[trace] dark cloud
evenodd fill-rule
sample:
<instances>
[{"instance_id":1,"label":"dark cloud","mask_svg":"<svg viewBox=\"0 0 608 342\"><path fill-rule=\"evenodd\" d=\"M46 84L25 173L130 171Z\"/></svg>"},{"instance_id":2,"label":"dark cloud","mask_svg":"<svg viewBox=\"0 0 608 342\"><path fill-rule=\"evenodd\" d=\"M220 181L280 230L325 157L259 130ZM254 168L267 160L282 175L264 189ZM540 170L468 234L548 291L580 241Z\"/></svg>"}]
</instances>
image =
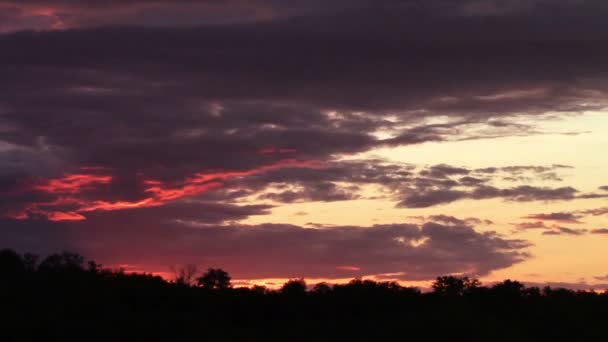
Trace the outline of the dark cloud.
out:
<instances>
[{"instance_id":1,"label":"dark cloud","mask_svg":"<svg viewBox=\"0 0 608 342\"><path fill-rule=\"evenodd\" d=\"M458 180L459 183L465 186L471 186L480 185L486 182L488 180L486 179L480 179L480 178L465 176L467 177L463 177Z\"/></svg>"},{"instance_id":2,"label":"dark cloud","mask_svg":"<svg viewBox=\"0 0 608 342\"><path fill-rule=\"evenodd\" d=\"M565 165L555 164L551 166L520 165L514 166L509 166L498 168L492 167L475 170L482 174L486 173L491 174L495 174L499 172L503 173L502 180L517 182L521 181L526 182L532 181L534 179L538 179L546 181L554 181L559 182L563 180L557 172L563 169L569 169L573 166Z\"/></svg>"},{"instance_id":3,"label":"dark cloud","mask_svg":"<svg viewBox=\"0 0 608 342\"><path fill-rule=\"evenodd\" d=\"M431 215L427 217L421 216L423 217L412 217L420 219L424 221L428 221L435 222L448 225L468 225L472 226L485 225L491 225L494 223L490 220L472 217L464 218L465 219L460 219L456 217L448 215L438 214L440 215Z\"/></svg>"},{"instance_id":4,"label":"dark cloud","mask_svg":"<svg viewBox=\"0 0 608 342\"><path fill-rule=\"evenodd\" d=\"M265 199L273 200L277 202L288 203L303 201L318 201L327 202L353 200L360 198L356 193L359 190L357 186L352 186L342 189L334 183L325 182L321 182L313 185L294 190L288 190L280 192L266 192L257 198L264 200Z\"/></svg>"},{"instance_id":5,"label":"dark cloud","mask_svg":"<svg viewBox=\"0 0 608 342\"><path fill-rule=\"evenodd\" d=\"M604 208L599 208L583 210L579 211L579 213L587 215L598 216L600 216L608 214L608 207L602 207Z\"/></svg>"},{"instance_id":6,"label":"dark cloud","mask_svg":"<svg viewBox=\"0 0 608 342\"><path fill-rule=\"evenodd\" d=\"M92 211L127 210L138 207L158 207L182 198L196 198L208 202L218 201L227 203L252 198L263 201L269 200L278 203L287 203L317 201L327 202L352 200L365 198L363 188L373 186L381 190L375 198L382 198L396 202L399 207L419 208L445 204L464 199L480 200L496 198L519 202L569 200L587 196L570 187L553 188L523 185L510 188L498 188L492 184L509 175L518 175L528 171L527 177L534 181L545 181L545 172L553 172L566 166L524 166L478 169L471 169L443 164L424 167L394 163L379 159L320 162L289 159L279 153L255 155L257 163L267 163L248 170L198 170L191 168L193 173L182 176L180 172L164 168L139 171L134 175L123 169L99 167L86 167L73 174L65 173L60 177L48 179L8 174L5 181L7 192L0 204L4 215L23 218L47 216L51 219L86 219ZM107 182L85 184L72 192L64 194L43 184L60 184L74 176L86 178L107 177Z\"/></svg>"},{"instance_id":7,"label":"dark cloud","mask_svg":"<svg viewBox=\"0 0 608 342\"><path fill-rule=\"evenodd\" d=\"M299 276L333 278L390 273L401 273L401 278L411 280L432 280L437 274L464 273L483 276L493 271L521 262L529 256L524 249L530 244L522 240L506 239L492 232L479 233L470 226L454 224L444 225L438 223L378 225L369 227L337 227L318 229L304 228L291 225L274 225L268 224L253 226L230 225L226 226L201 225L189 222L177 223L154 222L147 220L137 226L121 217L98 216L87 221L59 224L43 222L39 225L24 221L4 221L0 232L4 243L18 249L44 253L49 250L75 249L107 265L122 264L138 265L148 271L165 271L168 265L188 263L225 267L235 278L278 278ZM339 267L344 265L355 266L361 271L349 271ZM153 212L143 211L134 215L148 215Z\"/></svg>"},{"instance_id":8,"label":"dark cloud","mask_svg":"<svg viewBox=\"0 0 608 342\"><path fill-rule=\"evenodd\" d=\"M498 179L498 173L484 174L484 181L475 181L479 178L469 177L474 180L457 178L464 174L483 174L476 171L448 165L437 165L417 170L408 165L401 167L397 165L387 165L378 160L333 163L323 170L316 170L313 177L303 177L300 170L295 170L300 175L299 181L314 189L311 184L322 184L327 181L346 182L360 185L365 184L374 184L387 187L399 201L399 206L406 207L419 208L445 204L464 199L472 199L479 200L497 198L518 202L570 200L580 197L577 190L571 187L560 187L556 188L531 186L525 185L509 188L498 188L484 183ZM275 172L258 177L264 179L263 184L297 178L286 174L289 170ZM292 202L299 198L305 200L312 197L308 194L289 191L285 193L287 202ZM357 198L354 194L334 196L335 190L326 192L330 198L342 198L348 199ZM543 176L545 171L553 168L539 168L544 171L532 175L537 180L546 180ZM269 198L281 201L281 196L272 193ZM509 169L504 169L501 174L508 174ZM353 191L359 189L355 187Z\"/></svg>"},{"instance_id":9,"label":"dark cloud","mask_svg":"<svg viewBox=\"0 0 608 342\"><path fill-rule=\"evenodd\" d=\"M601 216L608 213L608 208L597 208L593 209L586 209L567 212L558 212L546 214L547 213L535 214L531 214L522 218L524 219L539 220L534 222L525 222L513 224L513 225L522 230L540 228L548 229L551 228L545 225L545 221L552 221L566 223L582 223L581 219L588 216ZM602 229L591 230L592 233L602 233Z\"/></svg>"},{"instance_id":10,"label":"dark cloud","mask_svg":"<svg viewBox=\"0 0 608 342\"><path fill-rule=\"evenodd\" d=\"M563 227L556 224L550 226L546 225L546 221L551 221L561 223L572 223L579 224L583 223L581 219L588 216L598 216L605 215L608 211L606 208L598 208L594 209L586 209L567 212L561 212L534 214L528 215L522 218L524 219L539 220L532 222L527 222L515 223L513 224L517 229L519 231L531 229L544 229L543 235L581 235L586 233L597 234L608 234L608 229L598 228L600 229L576 229Z\"/></svg>"},{"instance_id":11,"label":"dark cloud","mask_svg":"<svg viewBox=\"0 0 608 342\"><path fill-rule=\"evenodd\" d=\"M583 223L577 220L581 216L570 216L565 213L553 213L551 214L537 214L524 217L524 219L536 219L540 221L535 221L515 223L511 224L517 229L512 232L515 233L519 233L523 231L540 229L538 230L542 230L542 235L549 235L553 236L562 235L571 235L578 236L586 234L589 232L594 234L594 230L564 227L557 224L547 225L545 221L552 221L566 223Z\"/></svg>"},{"instance_id":12,"label":"dark cloud","mask_svg":"<svg viewBox=\"0 0 608 342\"><path fill-rule=\"evenodd\" d=\"M122 169L98 167L84 167L73 173L66 173L56 178L44 178L10 174L5 177L5 194L0 202L1 213L16 218L47 217L52 220L71 219L85 219L90 212L124 210L162 206L181 199L197 198L203 201L229 203L241 200L273 201L277 203L345 201L366 198L364 189L372 185L381 191L373 198L382 198L396 202L398 207L421 208L451 203L460 200L481 200L497 198L518 202L571 200L587 196L570 187L553 188L523 185L510 188L499 188L491 184L502 179L512 169L496 170L476 170L442 164L425 167L392 163L379 159L321 162L291 159L265 154L259 162L267 162L252 169L218 170L194 170L178 179L179 174L171 175L176 170L168 170L168 174L160 172L165 168L139 171L133 175ZM539 172L530 174L537 181L544 181L544 172L553 168L538 167ZM560 219L565 220L568 213L563 213ZM462 181L465 176L475 180ZM473 181L482 177L484 182ZM580 214L570 213L572 217Z\"/></svg>"},{"instance_id":13,"label":"dark cloud","mask_svg":"<svg viewBox=\"0 0 608 342\"><path fill-rule=\"evenodd\" d=\"M296 18L296 24L300 24L301 18L317 17L317 31L327 30L332 27L323 18L328 17L351 30L357 30L371 35L370 28L393 30L401 34L406 32L438 35L442 30L448 38L460 37L467 33L479 38L494 34L501 38L526 32L535 38L569 39L575 34L590 34L594 37L602 36L602 32L593 31L603 27L602 15L608 10L602 0L533 0L529 1L513 0L457 0L453 1L437 0L293 0L288 4L275 0L233 0L217 1L169 0L113 1L85 0L81 1L61 0L57 1L41 0L26 1L2 0L0 6L24 11L20 16L24 21L37 16L53 19L47 27L53 28L127 24L149 26L161 25L186 26L201 24L222 25L255 21L283 21L287 18ZM355 22L368 13L368 22ZM491 32L478 32L481 27ZM416 26L411 19L419 19Z\"/></svg>"},{"instance_id":14,"label":"dark cloud","mask_svg":"<svg viewBox=\"0 0 608 342\"><path fill-rule=\"evenodd\" d=\"M409 195L397 205L401 207L416 208L422 208L434 206L436 205L449 203L463 199L467 197L467 193L462 191L446 190L433 190L428 192L422 193L416 193Z\"/></svg>"},{"instance_id":15,"label":"dark cloud","mask_svg":"<svg viewBox=\"0 0 608 342\"><path fill-rule=\"evenodd\" d=\"M524 222L512 224L520 231L522 230L537 229L549 229L549 227L542 221L536 221L534 222Z\"/></svg>"},{"instance_id":16,"label":"dark cloud","mask_svg":"<svg viewBox=\"0 0 608 342\"><path fill-rule=\"evenodd\" d=\"M542 235L571 235L578 236L583 235L587 233L587 229L577 229L558 226L554 226L550 228L550 229L543 232Z\"/></svg>"},{"instance_id":17,"label":"dark cloud","mask_svg":"<svg viewBox=\"0 0 608 342\"><path fill-rule=\"evenodd\" d=\"M450 166L451 165L440 164L442 165L436 165L429 168L420 172L420 175L435 178L446 178L447 176L458 175L467 175L471 172L468 169Z\"/></svg>"},{"instance_id":18,"label":"dark cloud","mask_svg":"<svg viewBox=\"0 0 608 342\"><path fill-rule=\"evenodd\" d=\"M535 170L527 174L530 181L546 181L545 174L564 166L538 167L529 166L521 167L491 168L478 170L442 164L422 167L404 164L395 164L379 159L328 162L321 169L279 169L274 172L261 174L244 180L235 186L247 188L252 192L264 191L266 187L277 186L280 191L268 191L260 197L286 203L311 200L324 201L347 200L360 198L360 189L366 185L375 185L384 189L383 197L397 202L398 206L416 208L429 207L465 199L480 200L498 198L518 202L572 200L586 195L571 187L562 187L554 188L523 185L510 188L498 188L491 184L500 180L505 176Z\"/></svg>"},{"instance_id":19,"label":"dark cloud","mask_svg":"<svg viewBox=\"0 0 608 342\"><path fill-rule=\"evenodd\" d=\"M473 3L369 1L298 2L289 6L277 1L181 2L27 2L2 1L5 15L15 19L37 13L35 7L55 8L60 21L76 29L5 34L0 37L0 112L0 166L12 172L0 175L0 183L35 177L57 177L84 165L107 167L116 181L109 184L134 199L140 189L134 175L173 183L208 169L240 170L257 168L283 158L326 161L379 147L538 133L523 116L544 117L545 112L574 112L601 106L606 84L602 78L606 56L600 30L587 28L594 20L570 18L593 34L585 40L566 39L538 24L538 6L524 6L513 12L493 3L503 23L485 20ZM516 187L503 189L488 184L482 171L475 172L457 166L439 165L430 167L413 180L396 187L402 206L423 207L465 199L503 198L516 201L570 199L576 197L574 188ZM277 201L342 200L357 198L356 187L344 186L331 179L304 182L308 172L292 171L293 189L262 195ZM221 25L171 25L171 21L155 21L152 10L189 22L171 8L191 12L194 6L201 6L218 18L223 11L242 14L242 8L258 8L251 16L264 21L255 25L227 20ZM514 181L558 180L557 166L538 169L532 166L493 170ZM583 14L601 13L605 6L590 3L575 8ZM535 38L504 29L512 22L514 31L527 29L539 35ZM379 184L397 184L397 180L375 174ZM556 5L543 2L541 6L556 6L557 13L571 13ZM260 191L264 185L258 184L251 191ZM290 153L258 153L271 150ZM265 9L270 15L257 18ZM559 24L560 31L571 26ZM158 25L143 25L147 20Z\"/></svg>"},{"instance_id":20,"label":"dark cloud","mask_svg":"<svg viewBox=\"0 0 608 342\"><path fill-rule=\"evenodd\" d=\"M599 189L603 191L608 191L608 186L600 186Z\"/></svg>"},{"instance_id":21,"label":"dark cloud","mask_svg":"<svg viewBox=\"0 0 608 342\"><path fill-rule=\"evenodd\" d=\"M109 223L119 221L132 224L134 226L145 226L157 224L159 222L171 223L178 222L203 225L215 225L235 221L239 221L255 215L268 215L273 206L265 205L237 205L225 203L211 202L204 202L196 200L184 200L153 208L136 208L128 210L112 211L107 213L95 212L83 214L89 219L99 224L103 222Z\"/></svg>"},{"instance_id":22,"label":"dark cloud","mask_svg":"<svg viewBox=\"0 0 608 342\"><path fill-rule=\"evenodd\" d=\"M579 219L582 217L573 213L567 212L554 212L556 213L542 214L532 214L524 217L524 219L528 219L546 221L554 221L568 223L580 223Z\"/></svg>"},{"instance_id":23,"label":"dark cloud","mask_svg":"<svg viewBox=\"0 0 608 342\"><path fill-rule=\"evenodd\" d=\"M473 199L477 200L498 198L502 198L509 201L523 202L538 201L549 201L572 200L576 198L577 190L571 187L550 188L546 187L522 186L501 189L491 186L480 186L469 190L460 190L442 189L419 192L414 192L410 194L404 191L405 198L397 204L401 207L418 208L422 208L451 203L463 199Z\"/></svg>"},{"instance_id":24,"label":"dark cloud","mask_svg":"<svg viewBox=\"0 0 608 342\"><path fill-rule=\"evenodd\" d=\"M9 189L0 204L0 209L4 209L1 215L17 219L46 218L51 221L72 220L85 220L89 213L119 211L162 207L169 204L198 197L225 187L227 181L273 171L282 168L319 168L319 163L284 159L255 169L226 171L222 170L195 173L179 181L161 181L138 174L135 179L124 179L121 175L115 176L104 168L81 168L81 173L67 173L60 177L48 179L27 179L23 182L8 183L13 189ZM223 189L223 199L209 197L206 202L227 202L243 194L243 190ZM244 190L244 196L250 192Z\"/></svg>"}]
</instances>

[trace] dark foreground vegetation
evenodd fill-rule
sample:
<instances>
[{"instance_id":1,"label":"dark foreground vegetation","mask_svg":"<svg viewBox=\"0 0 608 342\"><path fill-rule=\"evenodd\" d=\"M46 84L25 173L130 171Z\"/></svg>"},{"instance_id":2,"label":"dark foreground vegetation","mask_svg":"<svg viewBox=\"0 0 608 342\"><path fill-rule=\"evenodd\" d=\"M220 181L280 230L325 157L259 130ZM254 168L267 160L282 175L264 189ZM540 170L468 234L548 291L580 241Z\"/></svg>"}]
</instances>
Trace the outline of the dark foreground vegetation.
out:
<instances>
[{"instance_id":1,"label":"dark foreground vegetation","mask_svg":"<svg viewBox=\"0 0 608 342\"><path fill-rule=\"evenodd\" d=\"M509 280L487 287L472 279L449 276L436 278L432 291L423 293L415 288L403 287L391 282L378 282L356 279L345 285L318 284L308 288L303 280L290 280L279 290L269 290L263 287L231 288L229 275L220 269L210 269L199 277L194 268L187 267L176 270L177 280L172 283L151 275L133 274L103 269L94 262L85 263L80 255L68 253L57 254L41 260L30 254L22 255L4 249L0 254L0 299L2 314L0 325L0 341L306 341L335 340L402 341L448 339L452 341L608 341L608 294L561 289L526 287L521 283Z\"/></svg>"}]
</instances>

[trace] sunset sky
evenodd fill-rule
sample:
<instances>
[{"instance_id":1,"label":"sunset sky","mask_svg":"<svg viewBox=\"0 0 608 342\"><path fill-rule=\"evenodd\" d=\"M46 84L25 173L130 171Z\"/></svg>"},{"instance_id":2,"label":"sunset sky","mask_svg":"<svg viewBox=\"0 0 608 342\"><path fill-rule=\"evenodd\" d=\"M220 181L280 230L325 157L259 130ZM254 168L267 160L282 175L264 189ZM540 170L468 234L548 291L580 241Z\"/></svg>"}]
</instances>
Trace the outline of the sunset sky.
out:
<instances>
[{"instance_id":1,"label":"sunset sky","mask_svg":"<svg viewBox=\"0 0 608 342\"><path fill-rule=\"evenodd\" d=\"M76 251L108 267L170 276L170 266L189 264L227 269L238 284L276 284L293 277L334 282L360 277L425 286L439 274L465 274L489 282L512 278L528 283L608 290L608 1L602 0L115 0L0 0L0 247L44 255L65 250Z\"/></svg>"}]
</instances>

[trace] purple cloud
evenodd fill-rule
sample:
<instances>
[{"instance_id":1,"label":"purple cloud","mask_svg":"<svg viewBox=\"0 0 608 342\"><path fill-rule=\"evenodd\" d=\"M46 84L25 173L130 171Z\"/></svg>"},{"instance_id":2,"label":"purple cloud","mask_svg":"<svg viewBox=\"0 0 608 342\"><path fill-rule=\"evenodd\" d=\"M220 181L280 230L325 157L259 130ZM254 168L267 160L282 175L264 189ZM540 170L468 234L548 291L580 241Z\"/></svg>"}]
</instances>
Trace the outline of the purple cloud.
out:
<instances>
[{"instance_id":1,"label":"purple cloud","mask_svg":"<svg viewBox=\"0 0 608 342\"><path fill-rule=\"evenodd\" d=\"M481 276L518 263L528 258L526 249L530 244L523 240L507 239L493 232L479 232L467 225L428 222L420 225L406 224L378 225L367 227L347 226L316 229L287 225L266 224L252 226L234 225L216 226L189 221L165 222L157 220L159 213L144 210L138 213L121 211L114 216L100 215L81 222L32 224L26 221L4 222L4 229L0 232L2 240L18 249L44 253L50 250L75 249L107 265L128 263L149 271L166 271L168 265L187 263L223 267L237 278L279 278L299 276L327 278L338 278L393 273L398 273L403 280L432 280L437 274L464 273ZM356 266L358 270L339 268L344 265ZM135 215L149 217L136 220Z\"/></svg>"}]
</instances>

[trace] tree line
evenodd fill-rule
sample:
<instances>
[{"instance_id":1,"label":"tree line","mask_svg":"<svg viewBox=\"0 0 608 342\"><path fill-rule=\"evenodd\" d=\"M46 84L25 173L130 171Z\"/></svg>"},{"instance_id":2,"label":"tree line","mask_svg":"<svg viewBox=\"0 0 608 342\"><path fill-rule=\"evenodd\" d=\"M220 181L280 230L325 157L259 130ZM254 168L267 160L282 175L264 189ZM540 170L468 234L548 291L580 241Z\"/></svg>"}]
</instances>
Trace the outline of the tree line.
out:
<instances>
[{"instance_id":1,"label":"tree line","mask_svg":"<svg viewBox=\"0 0 608 342\"><path fill-rule=\"evenodd\" d=\"M440 276L433 283L430 292L388 281L383 282L356 278L345 284L321 283L309 286L304 279L291 279L275 290L261 286L233 287L229 273L219 268L210 268L200 274L195 266L188 265L174 269L175 280L168 281L158 276L107 269L75 253L64 252L41 259L31 253L19 254L11 250L0 250L0 300L3 317L0 321L0 341L58 340L65 341L192 339L225 341L266 340L272 341L342 339L408 339L418 336L432 338L466 338L470 340L518 341L574 339L584 341L593 341L606 338L605 323L608 312L608 294L547 287L528 287L519 281L507 280L485 287L478 279L452 275Z\"/></svg>"}]
</instances>

